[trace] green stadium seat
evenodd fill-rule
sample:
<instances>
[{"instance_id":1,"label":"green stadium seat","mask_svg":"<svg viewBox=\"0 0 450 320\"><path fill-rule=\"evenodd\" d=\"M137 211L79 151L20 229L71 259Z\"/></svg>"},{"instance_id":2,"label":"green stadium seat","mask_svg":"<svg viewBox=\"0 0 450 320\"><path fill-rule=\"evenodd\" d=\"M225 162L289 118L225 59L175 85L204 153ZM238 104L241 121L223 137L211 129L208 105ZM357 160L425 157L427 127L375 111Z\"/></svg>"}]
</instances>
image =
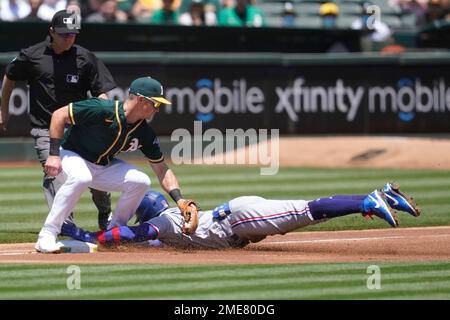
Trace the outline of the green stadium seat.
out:
<instances>
[{"instance_id":1,"label":"green stadium seat","mask_svg":"<svg viewBox=\"0 0 450 320\"><path fill-rule=\"evenodd\" d=\"M319 15L320 5L320 3L298 3L294 4L295 12L299 15L303 15L301 16L308 15Z\"/></svg>"},{"instance_id":2,"label":"green stadium seat","mask_svg":"<svg viewBox=\"0 0 450 320\"><path fill-rule=\"evenodd\" d=\"M403 12L402 11L400 7L394 5L390 5L389 0L370 0L374 5L378 5L379 6L381 10L381 14L389 14L391 15L396 14L400 14Z\"/></svg>"},{"instance_id":3,"label":"green stadium seat","mask_svg":"<svg viewBox=\"0 0 450 320\"><path fill-rule=\"evenodd\" d=\"M267 15L266 18L267 26L270 27L282 27L282 18L279 14L278 16L272 15Z\"/></svg>"},{"instance_id":4,"label":"green stadium seat","mask_svg":"<svg viewBox=\"0 0 450 320\"><path fill-rule=\"evenodd\" d=\"M320 16L299 16L296 20L296 27L301 28L321 28L322 26L322 21Z\"/></svg>"},{"instance_id":5,"label":"green stadium seat","mask_svg":"<svg viewBox=\"0 0 450 320\"><path fill-rule=\"evenodd\" d=\"M280 16L284 9L284 3L278 2L266 2L262 3L258 3L257 6L263 10L267 17L272 16Z\"/></svg>"},{"instance_id":6,"label":"green stadium seat","mask_svg":"<svg viewBox=\"0 0 450 320\"><path fill-rule=\"evenodd\" d=\"M382 13L381 17L381 21L382 21L392 28L398 28L402 27L402 22L400 18L396 16L390 15L383 15Z\"/></svg>"},{"instance_id":7,"label":"green stadium seat","mask_svg":"<svg viewBox=\"0 0 450 320\"><path fill-rule=\"evenodd\" d=\"M357 3L352 3L346 2L348 3L340 3L338 4L340 13L340 15L344 14L349 15L356 15L361 13L361 5Z\"/></svg>"},{"instance_id":8,"label":"green stadium seat","mask_svg":"<svg viewBox=\"0 0 450 320\"><path fill-rule=\"evenodd\" d=\"M341 0L340 2L339 0L339 6L340 4L349 3L357 4L361 5L364 1L365 0Z\"/></svg>"},{"instance_id":9,"label":"green stadium seat","mask_svg":"<svg viewBox=\"0 0 450 320\"><path fill-rule=\"evenodd\" d=\"M417 27L416 26L416 17L414 14L410 14L406 13L408 14L404 14L401 16L402 26L402 27L411 28Z\"/></svg>"},{"instance_id":10,"label":"green stadium seat","mask_svg":"<svg viewBox=\"0 0 450 320\"><path fill-rule=\"evenodd\" d=\"M359 18L357 16L345 15L339 15L337 21L337 27L343 29L351 29L352 22Z\"/></svg>"}]
</instances>

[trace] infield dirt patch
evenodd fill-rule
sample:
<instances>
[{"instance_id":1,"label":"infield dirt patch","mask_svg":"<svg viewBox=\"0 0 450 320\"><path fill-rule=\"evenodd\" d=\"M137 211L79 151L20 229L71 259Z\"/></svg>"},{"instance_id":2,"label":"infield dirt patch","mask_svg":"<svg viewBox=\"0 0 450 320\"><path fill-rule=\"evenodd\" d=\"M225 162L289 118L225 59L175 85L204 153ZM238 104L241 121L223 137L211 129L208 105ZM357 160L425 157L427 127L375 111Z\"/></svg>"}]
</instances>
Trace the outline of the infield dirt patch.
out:
<instances>
[{"instance_id":1,"label":"infield dirt patch","mask_svg":"<svg viewBox=\"0 0 450 320\"><path fill-rule=\"evenodd\" d=\"M100 249L98 253L84 254L39 254L34 252L34 244L29 243L19 244L0 244L0 263L37 263L88 264L109 264L113 263L126 264L269 264L302 263L364 262L375 261L379 262L408 261L450 261L450 227L428 227L422 228L388 229L345 231L294 232L283 236L276 236L270 237L259 243L252 244L243 249L215 250L181 250L170 248L120 247L116 249Z\"/></svg>"},{"instance_id":2,"label":"infield dirt patch","mask_svg":"<svg viewBox=\"0 0 450 320\"><path fill-rule=\"evenodd\" d=\"M318 137L282 137L279 141L279 166L296 167L346 168L356 168L361 167L376 168L445 169L450 169L450 139L385 136L338 136L334 137L326 136ZM232 159L250 159L250 155L258 154L259 145L253 145L246 148L236 150L233 155L226 155ZM212 158L202 159L207 163L223 163L224 155L218 155ZM264 144L270 143L261 150L271 150L270 142L263 142ZM278 156L271 154L271 158Z\"/></svg>"}]
</instances>

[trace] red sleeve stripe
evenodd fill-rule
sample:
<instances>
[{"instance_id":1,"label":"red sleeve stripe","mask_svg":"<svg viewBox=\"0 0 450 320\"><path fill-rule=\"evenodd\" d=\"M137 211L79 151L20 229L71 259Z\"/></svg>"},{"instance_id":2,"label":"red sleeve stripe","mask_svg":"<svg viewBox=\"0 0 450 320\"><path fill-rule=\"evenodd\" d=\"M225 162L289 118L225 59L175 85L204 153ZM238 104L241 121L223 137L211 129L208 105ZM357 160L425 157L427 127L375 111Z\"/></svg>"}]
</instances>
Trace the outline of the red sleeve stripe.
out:
<instances>
[{"instance_id":1,"label":"red sleeve stripe","mask_svg":"<svg viewBox=\"0 0 450 320\"><path fill-rule=\"evenodd\" d=\"M107 232L103 231L99 231L97 234L98 241L100 244L104 244L106 242L105 237L105 233Z\"/></svg>"},{"instance_id":2,"label":"red sleeve stripe","mask_svg":"<svg viewBox=\"0 0 450 320\"><path fill-rule=\"evenodd\" d=\"M119 227L115 227L111 229L114 242L116 245L120 244L120 232Z\"/></svg>"}]
</instances>

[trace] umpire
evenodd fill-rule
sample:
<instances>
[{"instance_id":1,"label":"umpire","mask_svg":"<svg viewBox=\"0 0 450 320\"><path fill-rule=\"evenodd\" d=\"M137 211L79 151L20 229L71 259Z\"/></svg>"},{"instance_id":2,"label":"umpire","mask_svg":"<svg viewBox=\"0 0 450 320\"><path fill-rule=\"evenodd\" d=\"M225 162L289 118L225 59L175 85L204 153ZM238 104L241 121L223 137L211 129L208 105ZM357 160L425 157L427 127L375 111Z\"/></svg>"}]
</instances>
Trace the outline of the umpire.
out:
<instances>
[{"instance_id":1,"label":"umpire","mask_svg":"<svg viewBox=\"0 0 450 320\"><path fill-rule=\"evenodd\" d=\"M103 63L90 51L74 43L80 28L80 20L79 15L62 10L53 16L48 36L45 41L36 44L20 51L20 54L7 65L5 75L3 79L0 121L0 129L6 130L9 116L9 101L16 81L26 81L29 86L29 109L31 124L31 134L35 141L35 148L40 162L44 166L49 154L49 129L52 113L59 108L73 102L87 99L89 90L92 96L107 99L106 92L116 87L113 77ZM106 229L111 209L111 199L109 193L91 189L92 198L99 212L98 222L100 229ZM54 178L44 172L43 187L48 206L52 207L54 197L60 186Z\"/></svg>"}]
</instances>

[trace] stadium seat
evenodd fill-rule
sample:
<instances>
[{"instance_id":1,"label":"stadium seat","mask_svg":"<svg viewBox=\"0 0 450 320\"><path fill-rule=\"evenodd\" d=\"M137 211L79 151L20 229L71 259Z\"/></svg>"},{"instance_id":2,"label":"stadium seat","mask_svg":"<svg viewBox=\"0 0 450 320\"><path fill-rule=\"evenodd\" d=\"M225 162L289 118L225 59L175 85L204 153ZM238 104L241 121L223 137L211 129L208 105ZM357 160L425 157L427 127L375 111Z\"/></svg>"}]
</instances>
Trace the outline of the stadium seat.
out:
<instances>
[{"instance_id":1,"label":"stadium seat","mask_svg":"<svg viewBox=\"0 0 450 320\"><path fill-rule=\"evenodd\" d=\"M406 13L401 16L402 26L402 27L413 28L416 26L416 17L414 14L410 14Z\"/></svg>"},{"instance_id":2,"label":"stadium seat","mask_svg":"<svg viewBox=\"0 0 450 320\"><path fill-rule=\"evenodd\" d=\"M361 13L361 5L357 3L352 3L346 2L348 3L341 3L337 4L339 5L340 16L341 14L352 15L356 15Z\"/></svg>"},{"instance_id":3,"label":"stadium seat","mask_svg":"<svg viewBox=\"0 0 450 320\"><path fill-rule=\"evenodd\" d=\"M341 4L347 3L351 3L360 5L365 1L363 0L342 0L339 2L339 6Z\"/></svg>"},{"instance_id":4,"label":"stadium seat","mask_svg":"<svg viewBox=\"0 0 450 320\"><path fill-rule=\"evenodd\" d=\"M389 0L371 0L369 1L375 5L379 6L381 10L381 14L392 14L390 15L397 14L401 14L402 10L398 6L392 5L389 3Z\"/></svg>"},{"instance_id":5,"label":"stadium seat","mask_svg":"<svg viewBox=\"0 0 450 320\"><path fill-rule=\"evenodd\" d=\"M323 1L324 0L292 0L291 2L295 4L304 3L309 3L318 4L320 5Z\"/></svg>"},{"instance_id":6,"label":"stadium seat","mask_svg":"<svg viewBox=\"0 0 450 320\"><path fill-rule=\"evenodd\" d=\"M284 3L280 2L266 2L262 3L258 3L257 6L261 9L263 10L267 17L272 16L280 16L283 11L284 7Z\"/></svg>"},{"instance_id":7,"label":"stadium seat","mask_svg":"<svg viewBox=\"0 0 450 320\"><path fill-rule=\"evenodd\" d=\"M344 15L339 15L337 21L337 27L343 29L351 29L351 26L354 20L358 19L358 16Z\"/></svg>"},{"instance_id":8,"label":"stadium seat","mask_svg":"<svg viewBox=\"0 0 450 320\"><path fill-rule=\"evenodd\" d=\"M270 27L282 27L282 18L279 14L278 16L272 15L267 15L266 18L267 26Z\"/></svg>"},{"instance_id":9,"label":"stadium seat","mask_svg":"<svg viewBox=\"0 0 450 320\"><path fill-rule=\"evenodd\" d=\"M402 22L400 18L396 16L390 15L382 15L381 17L381 21L382 21L392 28L398 28L402 27Z\"/></svg>"},{"instance_id":10,"label":"stadium seat","mask_svg":"<svg viewBox=\"0 0 450 320\"><path fill-rule=\"evenodd\" d=\"M318 2L316 3L298 3L294 4L295 12L299 15L303 15L301 16L308 15L319 15L320 5L320 3Z\"/></svg>"},{"instance_id":11,"label":"stadium seat","mask_svg":"<svg viewBox=\"0 0 450 320\"><path fill-rule=\"evenodd\" d=\"M296 27L301 28L320 28L322 27L322 23L321 18L320 16L299 16L296 20Z\"/></svg>"}]
</instances>

